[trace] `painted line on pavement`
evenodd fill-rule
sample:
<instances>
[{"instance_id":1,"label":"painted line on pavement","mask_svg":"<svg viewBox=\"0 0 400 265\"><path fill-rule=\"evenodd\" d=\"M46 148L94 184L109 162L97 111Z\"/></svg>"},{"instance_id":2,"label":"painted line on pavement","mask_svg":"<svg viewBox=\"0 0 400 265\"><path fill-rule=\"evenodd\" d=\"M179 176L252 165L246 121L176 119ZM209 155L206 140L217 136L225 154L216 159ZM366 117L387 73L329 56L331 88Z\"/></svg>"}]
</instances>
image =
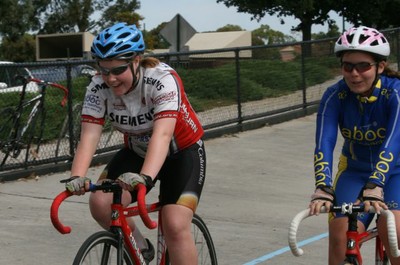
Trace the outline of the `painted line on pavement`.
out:
<instances>
[{"instance_id":1,"label":"painted line on pavement","mask_svg":"<svg viewBox=\"0 0 400 265\"><path fill-rule=\"evenodd\" d=\"M242 265L253 265L258 264L265 261L289 251L290 251L290 248L289 247L285 247L265 255L248 262ZM302 241L297 244L300 247L309 244L327 237L328 235L328 233L324 233L307 239Z\"/></svg>"}]
</instances>

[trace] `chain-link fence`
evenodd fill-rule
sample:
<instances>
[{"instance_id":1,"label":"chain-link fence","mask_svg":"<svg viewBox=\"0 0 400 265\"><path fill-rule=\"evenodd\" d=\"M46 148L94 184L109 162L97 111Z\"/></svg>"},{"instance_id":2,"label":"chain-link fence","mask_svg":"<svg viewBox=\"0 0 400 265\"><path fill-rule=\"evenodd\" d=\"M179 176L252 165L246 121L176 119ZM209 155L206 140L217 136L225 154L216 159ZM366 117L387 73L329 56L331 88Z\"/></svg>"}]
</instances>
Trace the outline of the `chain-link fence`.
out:
<instances>
[{"instance_id":1,"label":"chain-link fence","mask_svg":"<svg viewBox=\"0 0 400 265\"><path fill-rule=\"evenodd\" d=\"M326 88L340 78L339 62L333 53L335 39L324 40L277 45L255 46L201 51L145 55L156 57L175 68L183 80L186 92L206 131L206 136L217 135L227 132L243 130L247 125L256 123L263 124L268 123L268 119L282 114L300 111L305 115L308 108L316 106ZM79 118L86 87L95 69L95 61L66 61L13 64L0 63L0 111L12 108L0 116L0 178L5 178L14 171L19 170L28 172L39 165L53 166L70 164L79 138L80 126ZM50 86L46 90L43 102L43 108L38 112L44 116L43 123L30 130L33 104L26 104L26 108L19 108L23 82L14 76L32 76L39 79L60 84L68 89L68 101L65 107L60 106L63 95L61 91ZM106 124L96 155L110 154L121 147L123 143L123 135ZM390 42L392 51L390 61L396 68L399 61L399 28L384 31ZM29 83L24 101L33 99L40 93L41 89ZM28 133L33 131L33 136ZM9 121L9 125L3 126Z\"/></svg>"}]
</instances>

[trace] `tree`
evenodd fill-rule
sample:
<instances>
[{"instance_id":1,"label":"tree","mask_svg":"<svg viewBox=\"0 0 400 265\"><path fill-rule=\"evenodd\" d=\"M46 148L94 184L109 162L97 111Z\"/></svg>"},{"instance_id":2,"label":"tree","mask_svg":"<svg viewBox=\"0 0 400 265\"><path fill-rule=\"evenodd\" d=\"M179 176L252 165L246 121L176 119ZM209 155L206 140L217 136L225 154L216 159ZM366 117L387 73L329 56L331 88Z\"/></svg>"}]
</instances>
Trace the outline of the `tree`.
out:
<instances>
[{"instance_id":1,"label":"tree","mask_svg":"<svg viewBox=\"0 0 400 265\"><path fill-rule=\"evenodd\" d=\"M398 15L400 12L400 0L382 0L378 1L374 0L364 0L361 5L359 1L341 0L337 1L335 9L339 14L345 17L345 20L355 25L355 26L364 25L378 29L382 29L400 26L400 16Z\"/></svg>"},{"instance_id":2,"label":"tree","mask_svg":"<svg viewBox=\"0 0 400 265\"><path fill-rule=\"evenodd\" d=\"M140 3L135 0L115 0L111 1L105 0L47 0L51 3L44 12L45 19L42 23L40 33L78 32L90 31L94 33L117 22L125 22L139 26L139 21L144 19L140 15L134 12L135 10L140 8ZM93 19L92 15L95 13L99 13Z\"/></svg>"},{"instance_id":3,"label":"tree","mask_svg":"<svg viewBox=\"0 0 400 265\"><path fill-rule=\"evenodd\" d=\"M336 6L335 3L338 0L326 0L322 1L318 0L305 0L301 1L285 0L261 1L263 0L217 0L217 3L223 3L228 7L234 6L237 7L237 11L243 13L248 13L254 16L252 18L258 21L267 14L272 15L276 15L281 19L281 23L285 24L284 17L291 16L300 20L300 24L291 29L294 31L302 31L302 40L307 41L311 40L311 31L312 25L319 24L324 25L325 23L332 24L335 22L330 17L328 13Z\"/></svg>"},{"instance_id":4,"label":"tree","mask_svg":"<svg viewBox=\"0 0 400 265\"><path fill-rule=\"evenodd\" d=\"M7 39L11 41L15 41L22 37L27 32L32 29L37 29L38 21L35 17L36 13L35 8L38 8L30 1L8 0L2 0L0 3L0 36Z\"/></svg>"},{"instance_id":5,"label":"tree","mask_svg":"<svg viewBox=\"0 0 400 265\"><path fill-rule=\"evenodd\" d=\"M35 39L31 34L26 34L20 38L17 42L12 41L8 38L4 38L0 47L0 56L1 60L4 60L16 62L27 62L35 60Z\"/></svg>"},{"instance_id":6,"label":"tree","mask_svg":"<svg viewBox=\"0 0 400 265\"><path fill-rule=\"evenodd\" d=\"M222 27L217 29L216 32L221 32L238 31L244 31L244 29L243 29L238 25L226 24L228 25L226 25Z\"/></svg>"},{"instance_id":7,"label":"tree","mask_svg":"<svg viewBox=\"0 0 400 265\"><path fill-rule=\"evenodd\" d=\"M320 32L316 34L312 34L312 39L316 40L330 38L336 37L340 36L341 32L339 30L338 26L335 24L334 24L330 26L328 31L327 33L321 32Z\"/></svg>"},{"instance_id":8,"label":"tree","mask_svg":"<svg viewBox=\"0 0 400 265\"><path fill-rule=\"evenodd\" d=\"M270 26L266 25L261 25L259 28L252 31L253 38L258 38L261 42L263 44L278 44L290 42L294 42L297 41L293 37L286 35L280 31L276 31L270 28Z\"/></svg>"},{"instance_id":9,"label":"tree","mask_svg":"<svg viewBox=\"0 0 400 265\"><path fill-rule=\"evenodd\" d=\"M110 25L118 21L126 22L140 26L140 21L144 18L133 11L140 8L140 3L136 0L33 0L0 0L0 37L2 37L2 43L0 47L2 57L12 61L16 57L16 53L20 53L18 47L25 47L26 44L33 45L30 50L35 51L35 42L28 42L24 39L27 32L32 32L40 34L45 34L71 32L79 32L90 31L95 34L98 30ZM30 61L33 56L27 56L25 60ZM98 13L97 20L93 15ZM30 37L34 38L34 35Z\"/></svg>"},{"instance_id":10,"label":"tree","mask_svg":"<svg viewBox=\"0 0 400 265\"><path fill-rule=\"evenodd\" d=\"M140 21L145 18L141 16L133 11L140 9L140 3L135 0L118 0L113 4L108 6L108 7L103 13L99 21L96 23L98 27L102 29L110 26L118 22L125 22L129 24L136 24L139 29L140 27Z\"/></svg>"},{"instance_id":11,"label":"tree","mask_svg":"<svg viewBox=\"0 0 400 265\"><path fill-rule=\"evenodd\" d=\"M151 50L158 49L168 49L171 45L164 39L160 33L161 30L166 26L167 22L163 22L155 28L150 31L149 32L145 30L143 31L144 35L144 39L146 44L146 48Z\"/></svg>"}]
</instances>

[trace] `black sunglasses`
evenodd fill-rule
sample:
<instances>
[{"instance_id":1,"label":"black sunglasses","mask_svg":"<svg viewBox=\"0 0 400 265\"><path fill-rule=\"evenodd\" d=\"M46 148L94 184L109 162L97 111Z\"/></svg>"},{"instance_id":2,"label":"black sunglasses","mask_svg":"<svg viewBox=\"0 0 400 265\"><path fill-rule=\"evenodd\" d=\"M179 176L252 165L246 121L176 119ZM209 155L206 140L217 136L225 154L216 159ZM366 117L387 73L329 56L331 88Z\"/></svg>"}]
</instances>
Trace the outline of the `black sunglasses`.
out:
<instances>
[{"instance_id":1,"label":"black sunglasses","mask_svg":"<svg viewBox=\"0 0 400 265\"><path fill-rule=\"evenodd\" d=\"M130 64L132 63L130 62L128 62L128 63L114 67L110 68L106 68L99 65L101 64L98 64L100 71L102 75L106 75L107 76L111 74L116 75L116 76L121 74L125 72Z\"/></svg>"},{"instance_id":2,"label":"black sunglasses","mask_svg":"<svg viewBox=\"0 0 400 265\"><path fill-rule=\"evenodd\" d=\"M356 68L357 72L362 73L367 71L371 69L373 65L376 65L377 63L362 62L354 64L352 63L347 62L343 62L342 61L341 66L345 72L349 72L349 73L353 71L354 68L355 70Z\"/></svg>"}]
</instances>

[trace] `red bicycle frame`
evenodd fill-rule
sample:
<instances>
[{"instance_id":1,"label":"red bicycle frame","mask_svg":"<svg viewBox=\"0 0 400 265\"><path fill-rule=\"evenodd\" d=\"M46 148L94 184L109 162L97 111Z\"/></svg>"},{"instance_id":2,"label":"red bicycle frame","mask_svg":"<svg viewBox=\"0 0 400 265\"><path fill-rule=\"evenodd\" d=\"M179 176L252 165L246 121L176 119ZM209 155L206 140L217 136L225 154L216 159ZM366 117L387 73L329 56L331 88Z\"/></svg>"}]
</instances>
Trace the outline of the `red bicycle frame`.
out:
<instances>
[{"instance_id":1,"label":"red bicycle frame","mask_svg":"<svg viewBox=\"0 0 400 265\"><path fill-rule=\"evenodd\" d=\"M133 236L132 231L126 220L127 217L139 215L144 223L149 229L153 229L157 227L157 222L151 220L148 213L152 212L159 211L159 218L161 217L160 206L158 202L152 204L146 205L145 201L146 187L140 184L138 187L138 199L137 206L134 206L125 208L121 203L121 196L122 190L113 191L113 202L111 205L112 214L111 215L110 231L114 231L116 233L121 233L126 247L132 258L136 264L145 264L145 263L139 249ZM61 234L66 234L71 232L71 227L63 225L59 219L58 214L60 204L73 194L68 191L62 191L53 201L50 211L50 217L53 225ZM158 246L163 248L161 253L163 253L162 257L158 256L159 262L158 264L165 264L165 243ZM98 190L100 186L92 185L91 187L91 191ZM159 229L159 233L163 233L162 232L160 223ZM159 244L161 239L159 237ZM119 228L121 232L118 231Z\"/></svg>"}]
</instances>

